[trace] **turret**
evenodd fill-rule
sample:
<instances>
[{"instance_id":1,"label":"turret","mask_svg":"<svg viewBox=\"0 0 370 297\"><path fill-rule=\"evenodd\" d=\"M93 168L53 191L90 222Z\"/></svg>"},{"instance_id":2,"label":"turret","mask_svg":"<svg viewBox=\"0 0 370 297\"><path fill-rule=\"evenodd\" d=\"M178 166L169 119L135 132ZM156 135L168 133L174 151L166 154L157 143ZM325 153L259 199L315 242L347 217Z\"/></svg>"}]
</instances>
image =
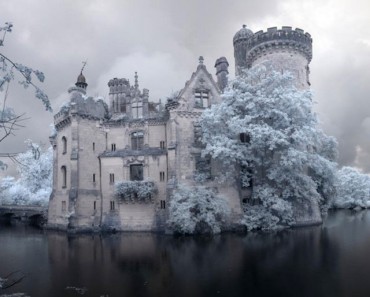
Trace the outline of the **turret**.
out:
<instances>
[{"instance_id":1,"label":"turret","mask_svg":"<svg viewBox=\"0 0 370 297\"><path fill-rule=\"evenodd\" d=\"M283 26L281 30L276 27L268 28L266 32L260 31L253 34L248 33L247 29L244 27L234 35L234 51L236 67L236 75L240 75L243 68L249 68L256 65L263 64L267 65L280 72L288 71L296 77L297 86L305 88L309 86L309 64L312 58L312 39L310 34L298 28L294 30L288 26Z\"/></svg>"},{"instance_id":2,"label":"turret","mask_svg":"<svg viewBox=\"0 0 370 297\"><path fill-rule=\"evenodd\" d=\"M86 89L88 85L86 82L86 78L85 77L82 73L82 70L81 72L77 79L77 82L75 83L76 87L79 87L86 90Z\"/></svg>"},{"instance_id":3,"label":"turret","mask_svg":"<svg viewBox=\"0 0 370 297\"><path fill-rule=\"evenodd\" d=\"M242 70L247 68L246 55L247 47L249 39L253 36L253 32L249 29L248 29L246 25L243 25L241 29L234 35L233 39L234 51L235 65L235 69L236 75L240 75L242 71Z\"/></svg>"},{"instance_id":4,"label":"turret","mask_svg":"<svg viewBox=\"0 0 370 297\"><path fill-rule=\"evenodd\" d=\"M217 80L217 83L220 90L223 91L227 85L228 81L228 73L229 75L228 68L229 64L226 58L225 57L221 57L216 60L215 64Z\"/></svg>"}]
</instances>

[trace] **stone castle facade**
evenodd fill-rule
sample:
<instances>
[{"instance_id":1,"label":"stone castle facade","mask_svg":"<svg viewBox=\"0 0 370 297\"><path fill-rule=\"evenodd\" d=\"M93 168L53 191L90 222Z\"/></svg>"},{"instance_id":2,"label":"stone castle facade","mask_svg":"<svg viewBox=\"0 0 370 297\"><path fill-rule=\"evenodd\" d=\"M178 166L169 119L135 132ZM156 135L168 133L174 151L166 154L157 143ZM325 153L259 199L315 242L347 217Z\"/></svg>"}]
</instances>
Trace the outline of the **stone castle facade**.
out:
<instances>
[{"instance_id":1,"label":"stone castle facade","mask_svg":"<svg viewBox=\"0 0 370 297\"><path fill-rule=\"evenodd\" d=\"M139 88L138 78L136 74L133 86L126 78L114 78L109 81L109 103L86 96L87 82L81 71L74 88L69 88L70 102L54 116L55 125L57 133L50 138L54 151L54 168L53 191L49 202L48 227L69 230L89 230L112 229L124 231L165 231L168 205L173 190L179 182L191 186L196 172L205 171L211 174L218 168L209 160L201 158L198 120L204 110L213 104L218 104L227 82L229 64L225 57L218 58L215 64L216 79L209 73L200 56L198 66L181 91L163 105L149 101L149 90ZM294 30L290 27L270 28L265 32L261 31L254 33L245 26L235 34L233 39L236 76L255 65L268 63L281 72L288 70L296 77L297 87L309 88L309 66L312 56L312 40L310 35L299 29ZM209 185L217 188L231 208L230 223L237 223L242 213L242 204L249 200L252 189L244 189L238 184L222 187L209 181ZM297 222L302 225L321 222L318 206L314 206L310 215L301 214ZM127 194L117 195L116 188L119 183L127 190ZM156 190L151 192L144 192L148 187Z\"/></svg>"}]
</instances>

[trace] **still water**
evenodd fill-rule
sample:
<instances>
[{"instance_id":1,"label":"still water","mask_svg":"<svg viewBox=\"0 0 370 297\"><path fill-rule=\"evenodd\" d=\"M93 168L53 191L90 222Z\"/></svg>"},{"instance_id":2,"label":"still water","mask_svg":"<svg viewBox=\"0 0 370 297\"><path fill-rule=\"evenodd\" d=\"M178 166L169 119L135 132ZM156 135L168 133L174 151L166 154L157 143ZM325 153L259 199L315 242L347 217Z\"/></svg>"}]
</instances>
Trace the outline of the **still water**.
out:
<instances>
[{"instance_id":1,"label":"still water","mask_svg":"<svg viewBox=\"0 0 370 297\"><path fill-rule=\"evenodd\" d=\"M20 283L6 290L0 290L0 295L21 292L31 296L221 296L370 296L370 211L355 212L341 211L331 213L322 226L295 229L271 234L252 234L248 235L226 234L212 238L200 237L196 238L190 237L175 238L168 236L142 233L138 234L92 235L69 236L63 233L42 231L28 226L15 225L0 225L0 277L18 270L27 276Z\"/></svg>"}]
</instances>

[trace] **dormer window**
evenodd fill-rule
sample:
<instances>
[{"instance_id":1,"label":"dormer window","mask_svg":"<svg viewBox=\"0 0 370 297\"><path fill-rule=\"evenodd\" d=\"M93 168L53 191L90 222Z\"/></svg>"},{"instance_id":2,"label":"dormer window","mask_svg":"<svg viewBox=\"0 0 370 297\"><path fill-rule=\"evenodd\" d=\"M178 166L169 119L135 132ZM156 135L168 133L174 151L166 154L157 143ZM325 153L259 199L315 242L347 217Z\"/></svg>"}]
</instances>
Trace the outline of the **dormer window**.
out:
<instances>
[{"instance_id":1,"label":"dormer window","mask_svg":"<svg viewBox=\"0 0 370 297\"><path fill-rule=\"evenodd\" d=\"M195 107L198 108L205 108L209 107L209 91L205 90L196 90L195 93Z\"/></svg>"},{"instance_id":2,"label":"dormer window","mask_svg":"<svg viewBox=\"0 0 370 297\"><path fill-rule=\"evenodd\" d=\"M144 117L143 116L143 105L141 101L136 101L132 103L132 117L135 119Z\"/></svg>"}]
</instances>

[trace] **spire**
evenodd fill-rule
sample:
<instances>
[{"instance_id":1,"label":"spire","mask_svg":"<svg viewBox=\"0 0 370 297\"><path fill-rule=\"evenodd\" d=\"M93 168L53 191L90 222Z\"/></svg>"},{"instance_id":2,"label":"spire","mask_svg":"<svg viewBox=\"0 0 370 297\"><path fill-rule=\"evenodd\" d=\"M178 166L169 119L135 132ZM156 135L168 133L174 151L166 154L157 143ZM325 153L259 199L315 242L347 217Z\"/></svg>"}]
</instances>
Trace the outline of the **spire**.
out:
<instances>
[{"instance_id":1,"label":"spire","mask_svg":"<svg viewBox=\"0 0 370 297\"><path fill-rule=\"evenodd\" d=\"M138 76L136 71L135 73L135 85L134 85L136 90L137 89L139 88L138 80Z\"/></svg>"},{"instance_id":2,"label":"spire","mask_svg":"<svg viewBox=\"0 0 370 297\"><path fill-rule=\"evenodd\" d=\"M86 82L86 79L82 72L83 72L84 69L87 63L87 61L83 61L82 64L83 62L83 68L82 66L81 71L79 77L78 75L77 82L74 84L78 87L83 88L81 89L86 89L88 85Z\"/></svg>"}]
</instances>

